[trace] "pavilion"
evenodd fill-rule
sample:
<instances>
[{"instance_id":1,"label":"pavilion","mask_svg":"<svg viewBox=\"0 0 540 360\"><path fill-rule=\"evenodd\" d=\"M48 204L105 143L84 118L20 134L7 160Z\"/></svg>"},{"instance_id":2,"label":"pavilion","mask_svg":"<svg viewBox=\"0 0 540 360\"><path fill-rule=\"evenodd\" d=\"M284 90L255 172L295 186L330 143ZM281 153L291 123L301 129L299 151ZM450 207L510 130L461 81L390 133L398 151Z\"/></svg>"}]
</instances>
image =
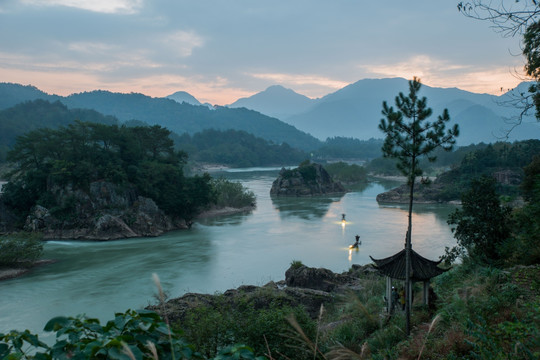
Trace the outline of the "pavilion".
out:
<instances>
[{"instance_id":1,"label":"pavilion","mask_svg":"<svg viewBox=\"0 0 540 360\"><path fill-rule=\"evenodd\" d=\"M422 281L423 283L423 301L425 305L429 305L429 291L430 279L435 277L449 270L438 267L442 260L434 261L424 258L415 251L411 249L411 269L410 276L411 280L410 285L409 292L412 292L412 283ZM392 283L392 279L402 280L406 280L406 250L404 249L394 255L383 259L375 259L370 256L374 264L374 266L378 271L386 276L386 293L387 309L389 313L392 306L392 298L391 293ZM411 310L413 304L409 303Z\"/></svg>"}]
</instances>

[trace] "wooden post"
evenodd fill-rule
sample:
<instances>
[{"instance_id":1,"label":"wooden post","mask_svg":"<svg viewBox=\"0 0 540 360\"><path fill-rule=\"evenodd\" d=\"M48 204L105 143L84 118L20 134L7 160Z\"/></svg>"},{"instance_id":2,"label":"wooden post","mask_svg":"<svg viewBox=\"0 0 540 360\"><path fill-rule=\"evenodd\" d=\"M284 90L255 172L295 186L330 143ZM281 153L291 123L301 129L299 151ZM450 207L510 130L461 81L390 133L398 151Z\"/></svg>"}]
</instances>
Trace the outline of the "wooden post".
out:
<instances>
[{"instance_id":1,"label":"wooden post","mask_svg":"<svg viewBox=\"0 0 540 360\"><path fill-rule=\"evenodd\" d=\"M386 294L387 312L390 313L391 311L392 302L391 285L391 278L388 276L386 276Z\"/></svg>"},{"instance_id":2,"label":"wooden post","mask_svg":"<svg viewBox=\"0 0 540 360\"><path fill-rule=\"evenodd\" d=\"M424 281L423 292L423 301L424 305L429 305L429 294L430 280L426 280L428 281Z\"/></svg>"}]
</instances>

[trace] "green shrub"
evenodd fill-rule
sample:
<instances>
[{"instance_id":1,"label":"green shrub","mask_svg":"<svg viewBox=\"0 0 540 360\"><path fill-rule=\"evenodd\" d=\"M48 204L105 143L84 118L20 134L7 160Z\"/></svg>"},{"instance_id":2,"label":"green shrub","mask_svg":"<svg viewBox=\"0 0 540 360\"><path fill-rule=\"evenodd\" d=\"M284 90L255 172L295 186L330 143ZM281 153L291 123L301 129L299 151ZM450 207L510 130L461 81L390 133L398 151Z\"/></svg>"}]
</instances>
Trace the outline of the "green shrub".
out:
<instances>
[{"instance_id":1,"label":"green shrub","mask_svg":"<svg viewBox=\"0 0 540 360\"><path fill-rule=\"evenodd\" d=\"M302 163L298 168L298 170L304 180L305 181L309 183L310 182L314 182L316 179L317 173L316 175L316 170L313 164L309 164Z\"/></svg>"},{"instance_id":2,"label":"green shrub","mask_svg":"<svg viewBox=\"0 0 540 360\"><path fill-rule=\"evenodd\" d=\"M213 179L212 184L216 197L216 205L219 207L229 207L240 208L248 206L252 206L257 201L254 193L246 188L239 182L232 182L221 177L220 179Z\"/></svg>"},{"instance_id":3,"label":"green shrub","mask_svg":"<svg viewBox=\"0 0 540 360\"><path fill-rule=\"evenodd\" d=\"M312 336L315 332L315 326L303 307L292 307L284 303L280 298L260 288L256 294L248 294L234 302L230 302L225 296L219 296L210 306L199 306L190 310L182 322L175 324L185 335L186 339L191 343L206 357L214 357L220 349L237 343L248 344L254 349L255 353L267 353L269 349L272 354L283 354L292 359L299 359L297 352L292 347L296 344L296 340L286 335L290 333L291 326L286 320L292 313L306 333Z\"/></svg>"},{"instance_id":4,"label":"green shrub","mask_svg":"<svg viewBox=\"0 0 540 360\"><path fill-rule=\"evenodd\" d=\"M41 256L43 249L43 245L40 234L32 233L18 233L14 234L6 235L0 237L0 266L8 267L11 266L30 266Z\"/></svg>"},{"instance_id":5,"label":"green shrub","mask_svg":"<svg viewBox=\"0 0 540 360\"><path fill-rule=\"evenodd\" d=\"M50 320L45 326L44 331L56 331L56 343L50 346L39 340L37 335L32 334L27 330L23 332L13 331L6 334L0 333L0 359L33 359L37 360L62 359L173 359L205 359L192 345L187 343L180 332L170 330L157 314L151 311L143 310L136 311L129 310L124 313L116 313L114 320L108 321L105 325L101 325L99 320L80 317L57 317ZM255 357L252 349L246 346L236 344L224 347L217 352L215 359L225 360L230 359L264 359Z\"/></svg>"}]
</instances>

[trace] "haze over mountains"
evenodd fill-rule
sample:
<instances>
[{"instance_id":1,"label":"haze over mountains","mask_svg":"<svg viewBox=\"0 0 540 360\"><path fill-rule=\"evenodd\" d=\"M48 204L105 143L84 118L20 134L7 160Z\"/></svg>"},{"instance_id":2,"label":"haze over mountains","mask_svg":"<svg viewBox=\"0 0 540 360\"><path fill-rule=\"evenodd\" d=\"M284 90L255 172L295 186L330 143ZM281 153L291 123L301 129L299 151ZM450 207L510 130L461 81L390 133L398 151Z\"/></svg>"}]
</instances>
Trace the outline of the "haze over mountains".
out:
<instances>
[{"instance_id":1,"label":"haze over mountains","mask_svg":"<svg viewBox=\"0 0 540 360\"><path fill-rule=\"evenodd\" d=\"M250 97L240 99L226 107L203 104L186 91L179 91L164 98L154 98L137 93L124 94L98 90L75 94L65 97L47 94L34 87L15 84L0 83L0 109L5 109L21 102L37 99L61 102L70 108L92 109L106 115L113 115L121 121L140 120L151 125L158 124L179 134L186 133L191 134L207 129L225 130L229 129L242 130L277 144L285 142L294 147L307 151L319 148L321 140L336 136L362 139L382 138L384 134L377 128L381 118L382 101L386 101L394 107L394 99L399 92L408 93L408 81L401 78L386 79L367 79L359 81L318 99L312 99L278 85L272 86ZM459 146L482 142L493 142L503 139L506 130L511 127L505 120L517 115L520 110L514 107L500 105L511 100L510 92L499 96L472 93L455 88L436 88L423 85L420 95L428 98L428 106L433 109L433 120L447 107L450 111L451 121L459 124L461 131L458 141ZM512 131L508 140L540 139L540 125L533 116L528 116L523 123ZM523 84L513 93L526 92L527 85Z\"/></svg>"},{"instance_id":2,"label":"haze over mountains","mask_svg":"<svg viewBox=\"0 0 540 360\"><path fill-rule=\"evenodd\" d=\"M105 115L112 115L122 122L133 120L138 120L150 125L160 125L180 135L184 133L193 134L207 129L224 130L241 130L277 144L285 142L291 146L306 151L310 151L320 146L320 141L310 135L300 131L290 125L279 120L245 108L234 109L225 107L218 107L210 109L205 105L196 106L184 102L180 103L167 98L154 98L141 94L133 93L129 94L108 92L100 90L75 94L65 97L47 94L34 87L2 83L0 87L0 110L11 107L22 102L40 99L52 102L59 101L71 109L91 109Z\"/></svg>"},{"instance_id":3,"label":"haze over mountains","mask_svg":"<svg viewBox=\"0 0 540 360\"><path fill-rule=\"evenodd\" d=\"M386 79L365 79L349 85L335 92L318 99L311 99L279 86L273 86L251 97L240 99L228 107L246 107L278 118L322 140L335 136L355 137L360 139L379 138L384 137L378 127L381 117L382 102L386 100L389 105L396 107L394 100L399 91L408 94L408 81L401 78L390 78ZM504 104L512 99L512 93L506 93L499 96L472 93L455 88L436 88L423 85L420 94L428 98L428 106L433 109L433 119L440 114L444 108L448 108L452 123L459 123L461 131L457 144L464 145L481 142L494 142L500 140L511 126L508 122L517 116L521 110ZM510 134L509 141L535 138L540 138L540 125L533 116L525 117L525 123L515 128ZM513 93L527 92L527 84L522 84Z\"/></svg>"}]
</instances>

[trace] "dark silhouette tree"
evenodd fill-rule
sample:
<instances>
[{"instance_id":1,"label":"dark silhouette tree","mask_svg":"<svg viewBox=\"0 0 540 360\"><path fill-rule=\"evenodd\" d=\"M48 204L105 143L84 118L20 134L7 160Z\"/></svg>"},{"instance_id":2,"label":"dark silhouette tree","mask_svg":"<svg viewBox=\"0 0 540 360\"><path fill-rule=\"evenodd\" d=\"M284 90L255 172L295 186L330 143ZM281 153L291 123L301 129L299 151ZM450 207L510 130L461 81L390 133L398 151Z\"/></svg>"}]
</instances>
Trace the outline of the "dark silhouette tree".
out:
<instances>
[{"instance_id":1,"label":"dark silhouette tree","mask_svg":"<svg viewBox=\"0 0 540 360\"><path fill-rule=\"evenodd\" d=\"M536 0L500 0L496 1L484 0L474 0L470 1L459 2L457 6L459 11L466 16L478 20L491 22L494 30L505 37L522 36L522 52L525 57L526 63L524 68L525 72L522 80L534 80L534 84L530 85L527 92L518 92L513 90L509 94L509 100L503 102L504 105L513 106L521 110L518 116L511 121L512 125L506 132L507 139L513 129L523 122L523 118L536 108L535 114L537 121L540 121L540 26L540 3Z\"/></svg>"},{"instance_id":2,"label":"dark silhouette tree","mask_svg":"<svg viewBox=\"0 0 540 360\"><path fill-rule=\"evenodd\" d=\"M417 177L422 176L423 172L419 165L419 160L423 157L427 157L429 161L435 161L436 157L431 154L436 148L440 147L447 151L451 151L455 142L455 138L460 133L457 124L445 132L446 123L451 119L447 109L433 122L426 121L432 114L432 110L427 107L427 98L418 98L418 93L421 87L421 81L415 77L409 84L409 93L406 97L402 92L395 98L396 110L384 101L382 113L386 118L381 119L379 127L386 135L382 149L383 156L397 159L397 167L407 178L410 191L409 196L408 227L406 238L406 324L407 336L410 332L410 313L411 297L410 290L411 266L410 262L411 256L412 216L414 185Z\"/></svg>"},{"instance_id":3,"label":"dark silhouette tree","mask_svg":"<svg viewBox=\"0 0 540 360\"><path fill-rule=\"evenodd\" d=\"M491 265L499 265L503 257L502 252L503 243L511 236L510 218L511 208L501 205L496 189L496 182L494 178L485 175L472 181L470 189L462 195L462 208L454 211L449 217L448 224L452 226L452 231L457 241L457 246L450 250L446 251L451 260L457 256L466 257L476 263Z\"/></svg>"}]
</instances>

